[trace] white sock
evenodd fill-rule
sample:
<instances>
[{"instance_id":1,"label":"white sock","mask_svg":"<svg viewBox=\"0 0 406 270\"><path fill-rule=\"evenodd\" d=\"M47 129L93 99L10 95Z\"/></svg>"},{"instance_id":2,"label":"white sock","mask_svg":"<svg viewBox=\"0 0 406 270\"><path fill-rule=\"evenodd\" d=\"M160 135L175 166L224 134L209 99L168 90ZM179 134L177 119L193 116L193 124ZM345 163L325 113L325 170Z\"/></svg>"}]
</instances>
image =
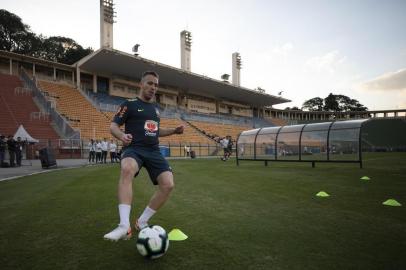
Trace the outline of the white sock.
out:
<instances>
[{"instance_id":1,"label":"white sock","mask_svg":"<svg viewBox=\"0 0 406 270\"><path fill-rule=\"evenodd\" d=\"M147 224L149 220L156 212L156 210L154 210L147 206L144 210L141 216L139 217L138 222L140 227L145 227Z\"/></svg>"},{"instance_id":2,"label":"white sock","mask_svg":"<svg viewBox=\"0 0 406 270\"><path fill-rule=\"evenodd\" d=\"M118 208L119 208L120 221L120 225L127 226L125 227L130 227L130 223L129 219L130 217L131 205L123 204L119 204Z\"/></svg>"}]
</instances>

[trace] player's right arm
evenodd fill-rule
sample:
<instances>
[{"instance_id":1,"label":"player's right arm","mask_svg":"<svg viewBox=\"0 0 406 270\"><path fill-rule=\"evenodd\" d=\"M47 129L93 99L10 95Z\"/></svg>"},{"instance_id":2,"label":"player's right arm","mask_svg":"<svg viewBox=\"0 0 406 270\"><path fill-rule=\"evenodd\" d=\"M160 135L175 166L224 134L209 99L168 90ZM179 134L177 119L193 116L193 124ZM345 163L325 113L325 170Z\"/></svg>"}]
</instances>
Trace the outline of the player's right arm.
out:
<instances>
[{"instance_id":1,"label":"player's right arm","mask_svg":"<svg viewBox=\"0 0 406 270\"><path fill-rule=\"evenodd\" d=\"M113 136L124 143L124 145L127 145L131 143L132 139L132 135L124 133L120 128L121 124L122 126L126 121L128 114L128 103L127 101L120 105L120 106L110 125L110 131Z\"/></svg>"},{"instance_id":2,"label":"player's right arm","mask_svg":"<svg viewBox=\"0 0 406 270\"><path fill-rule=\"evenodd\" d=\"M132 139L132 136L133 135L124 133L120 128L117 123L113 122L111 122L110 129L111 134L116 138L121 141L122 141L124 145L127 145L131 143Z\"/></svg>"}]
</instances>

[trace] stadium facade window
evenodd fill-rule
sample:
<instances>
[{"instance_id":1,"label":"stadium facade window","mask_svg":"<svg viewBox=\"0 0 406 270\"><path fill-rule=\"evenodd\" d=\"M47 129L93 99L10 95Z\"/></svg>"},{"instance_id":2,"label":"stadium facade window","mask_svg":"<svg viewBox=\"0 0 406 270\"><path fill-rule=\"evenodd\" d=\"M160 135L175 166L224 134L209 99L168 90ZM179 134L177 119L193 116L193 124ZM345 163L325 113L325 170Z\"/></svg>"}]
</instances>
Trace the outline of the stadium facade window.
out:
<instances>
[{"instance_id":1,"label":"stadium facade window","mask_svg":"<svg viewBox=\"0 0 406 270\"><path fill-rule=\"evenodd\" d=\"M312 162L313 167L316 162L357 162L362 167L361 137L363 124L370 120L366 119L361 119L357 120L335 121L330 122L263 128L244 131L240 134L237 140L237 166L240 160L252 160L265 161L266 166L268 161L283 161Z\"/></svg>"}]
</instances>

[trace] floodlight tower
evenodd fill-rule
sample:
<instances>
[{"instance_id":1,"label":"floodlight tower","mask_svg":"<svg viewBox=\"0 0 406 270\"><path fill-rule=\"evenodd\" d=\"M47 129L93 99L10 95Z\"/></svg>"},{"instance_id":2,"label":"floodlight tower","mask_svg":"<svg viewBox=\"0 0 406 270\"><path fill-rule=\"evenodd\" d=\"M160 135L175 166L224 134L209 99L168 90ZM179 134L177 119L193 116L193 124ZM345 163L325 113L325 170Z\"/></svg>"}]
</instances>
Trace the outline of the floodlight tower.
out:
<instances>
[{"instance_id":1,"label":"floodlight tower","mask_svg":"<svg viewBox=\"0 0 406 270\"><path fill-rule=\"evenodd\" d=\"M240 54L237 52L236 52L232 54L232 84L236 86L240 86L240 71L242 67L242 63Z\"/></svg>"},{"instance_id":2,"label":"floodlight tower","mask_svg":"<svg viewBox=\"0 0 406 270\"><path fill-rule=\"evenodd\" d=\"M181 69L188 71L191 71L191 51L192 37L191 32L185 30L180 33L181 49Z\"/></svg>"},{"instance_id":3,"label":"floodlight tower","mask_svg":"<svg viewBox=\"0 0 406 270\"><path fill-rule=\"evenodd\" d=\"M114 11L114 7L113 0L100 0L100 47L114 48L113 47L113 23L117 22L113 20L115 16L116 18L116 12Z\"/></svg>"}]
</instances>

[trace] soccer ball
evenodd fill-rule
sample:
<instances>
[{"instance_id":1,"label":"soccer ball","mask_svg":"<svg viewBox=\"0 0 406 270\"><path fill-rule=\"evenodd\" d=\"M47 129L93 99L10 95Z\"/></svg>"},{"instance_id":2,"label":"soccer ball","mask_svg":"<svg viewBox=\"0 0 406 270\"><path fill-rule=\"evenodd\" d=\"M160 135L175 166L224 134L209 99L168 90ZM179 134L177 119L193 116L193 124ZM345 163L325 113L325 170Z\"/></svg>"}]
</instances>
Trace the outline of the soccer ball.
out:
<instances>
[{"instance_id":1,"label":"soccer ball","mask_svg":"<svg viewBox=\"0 0 406 270\"><path fill-rule=\"evenodd\" d=\"M138 250L141 255L147 258L154 259L158 258L164 255L168 249L169 245L169 241L168 236L165 230L161 226L155 225L151 225L139 231L138 238L136 244Z\"/></svg>"}]
</instances>

